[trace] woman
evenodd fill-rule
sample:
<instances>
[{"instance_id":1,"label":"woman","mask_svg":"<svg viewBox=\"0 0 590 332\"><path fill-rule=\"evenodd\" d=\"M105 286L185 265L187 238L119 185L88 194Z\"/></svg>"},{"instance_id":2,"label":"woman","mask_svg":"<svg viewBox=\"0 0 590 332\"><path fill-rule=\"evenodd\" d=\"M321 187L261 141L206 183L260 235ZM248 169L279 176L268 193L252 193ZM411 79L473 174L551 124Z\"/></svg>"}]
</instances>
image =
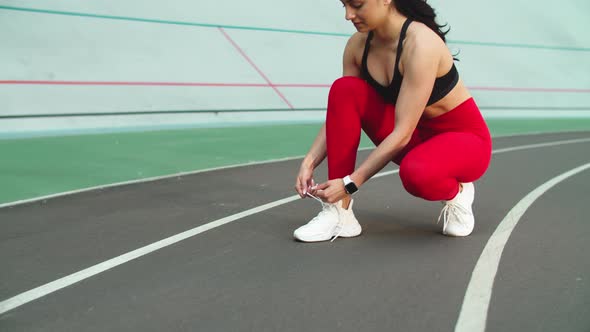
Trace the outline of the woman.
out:
<instances>
[{"instance_id":1,"label":"woman","mask_svg":"<svg viewBox=\"0 0 590 332\"><path fill-rule=\"evenodd\" d=\"M491 140L489 131L477 106L459 77L451 55L445 43L445 33L436 22L434 10L423 0L342 0L346 13L346 19L352 22L358 31L348 40L343 57L343 76L334 82L329 92L326 121L301 165L295 187L301 197L311 196L323 200L323 210L307 224L294 231L295 239L306 242L324 241L338 237L353 237L361 234L361 227L352 211L353 201L351 197L364 183L391 161L400 165L400 177L404 187L410 194L430 201L443 201L444 206L439 217L444 219L443 234L451 236L468 236L475 226L472 206L474 195L473 182L485 173L491 158ZM355 160L362 128L377 147L355 171ZM313 170L328 156L328 181L317 186L313 179Z\"/></svg>"}]
</instances>

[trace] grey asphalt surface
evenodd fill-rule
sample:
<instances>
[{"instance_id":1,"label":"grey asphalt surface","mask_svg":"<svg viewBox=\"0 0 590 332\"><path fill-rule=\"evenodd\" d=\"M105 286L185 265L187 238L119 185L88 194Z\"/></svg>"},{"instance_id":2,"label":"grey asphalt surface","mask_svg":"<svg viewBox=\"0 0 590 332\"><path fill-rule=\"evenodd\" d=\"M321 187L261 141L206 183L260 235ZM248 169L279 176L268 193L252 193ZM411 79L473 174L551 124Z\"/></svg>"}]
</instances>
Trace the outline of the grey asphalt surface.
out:
<instances>
[{"instance_id":1,"label":"grey asphalt surface","mask_svg":"<svg viewBox=\"0 0 590 332\"><path fill-rule=\"evenodd\" d=\"M291 232L317 214L320 204L310 199L296 201L229 223L124 264L0 315L0 331L407 331L453 331L471 273L488 239L509 210L523 197L549 179L590 161L590 142L495 154L487 174L476 184L476 226L473 234L465 238L450 238L440 235L441 224L435 223L442 204L418 199L404 192L397 173L369 181L355 197L354 210L365 232L358 238L310 244L294 241ZM172 235L254 207L294 195L293 185L299 159L216 171L83 193L0 210L0 301ZM493 291L486 331L590 331L590 262L587 248L590 226L586 211L590 198L590 171L584 171L551 188L530 207L512 234L503 253ZM494 149L537 143L590 137L590 132L579 132L494 138ZM323 167L315 178L324 178L326 173ZM369 152L361 151L359 161Z\"/></svg>"}]
</instances>

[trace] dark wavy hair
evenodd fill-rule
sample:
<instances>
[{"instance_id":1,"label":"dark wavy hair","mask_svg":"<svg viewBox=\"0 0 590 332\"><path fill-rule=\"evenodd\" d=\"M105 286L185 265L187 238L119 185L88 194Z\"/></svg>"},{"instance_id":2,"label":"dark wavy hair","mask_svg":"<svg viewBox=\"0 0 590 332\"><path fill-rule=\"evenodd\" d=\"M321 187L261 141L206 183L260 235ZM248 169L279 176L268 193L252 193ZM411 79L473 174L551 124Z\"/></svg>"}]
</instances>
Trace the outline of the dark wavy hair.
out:
<instances>
[{"instance_id":1,"label":"dark wavy hair","mask_svg":"<svg viewBox=\"0 0 590 332\"><path fill-rule=\"evenodd\" d=\"M436 22L436 14L434 9L428 4L426 0L393 0L392 5L396 8L398 12L411 19L422 23L428 26L432 30L446 43L445 35L451 30L449 29L443 32L443 28L448 24L440 25Z\"/></svg>"}]
</instances>

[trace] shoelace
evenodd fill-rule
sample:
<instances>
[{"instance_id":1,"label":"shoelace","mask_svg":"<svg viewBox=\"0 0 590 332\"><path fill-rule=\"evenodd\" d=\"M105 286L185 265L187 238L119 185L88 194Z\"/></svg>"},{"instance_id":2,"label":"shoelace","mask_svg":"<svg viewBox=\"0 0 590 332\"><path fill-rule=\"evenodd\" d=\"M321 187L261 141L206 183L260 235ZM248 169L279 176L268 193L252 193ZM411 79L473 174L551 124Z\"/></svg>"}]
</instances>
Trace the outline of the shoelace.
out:
<instances>
[{"instance_id":1,"label":"shoelace","mask_svg":"<svg viewBox=\"0 0 590 332\"><path fill-rule=\"evenodd\" d=\"M463 213L465 214L469 213L468 210L458 204L446 202L445 205L441 211L438 218L437 223L437 225L440 221L441 217L443 217L443 231L446 230L450 217L451 213L455 215L460 222L461 219L459 213Z\"/></svg>"},{"instance_id":2,"label":"shoelace","mask_svg":"<svg viewBox=\"0 0 590 332\"><path fill-rule=\"evenodd\" d=\"M335 208L338 215L338 223L336 227L338 231L337 232L329 242L333 242L341 233L343 229L342 220L340 217L340 213L338 209L334 207ZM306 195L318 201L322 206L322 212L319 213L324 213L327 209L332 208L332 204L324 203L322 200L306 191Z\"/></svg>"}]
</instances>

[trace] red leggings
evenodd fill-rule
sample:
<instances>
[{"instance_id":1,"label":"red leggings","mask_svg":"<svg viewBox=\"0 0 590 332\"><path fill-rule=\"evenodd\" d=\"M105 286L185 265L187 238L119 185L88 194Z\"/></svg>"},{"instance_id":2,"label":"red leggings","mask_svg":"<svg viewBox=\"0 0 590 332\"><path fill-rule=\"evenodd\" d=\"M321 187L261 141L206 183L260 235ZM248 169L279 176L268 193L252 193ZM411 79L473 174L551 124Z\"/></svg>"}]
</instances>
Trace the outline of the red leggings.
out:
<instances>
[{"instance_id":1,"label":"red leggings","mask_svg":"<svg viewBox=\"0 0 590 332\"><path fill-rule=\"evenodd\" d=\"M492 146L489 130L474 100L470 98L449 112L431 119L421 118L409 143L392 161L400 166L400 178L405 188L410 194L428 200L451 200L458 192L460 182L473 182L483 175L490 163ZM356 157L361 135L362 128L375 145L379 144L394 130L395 106L385 103L375 90L360 78L347 76L336 80L331 87L328 100L326 127L329 179L341 178L352 173L355 169Z\"/></svg>"}]
</instances>

